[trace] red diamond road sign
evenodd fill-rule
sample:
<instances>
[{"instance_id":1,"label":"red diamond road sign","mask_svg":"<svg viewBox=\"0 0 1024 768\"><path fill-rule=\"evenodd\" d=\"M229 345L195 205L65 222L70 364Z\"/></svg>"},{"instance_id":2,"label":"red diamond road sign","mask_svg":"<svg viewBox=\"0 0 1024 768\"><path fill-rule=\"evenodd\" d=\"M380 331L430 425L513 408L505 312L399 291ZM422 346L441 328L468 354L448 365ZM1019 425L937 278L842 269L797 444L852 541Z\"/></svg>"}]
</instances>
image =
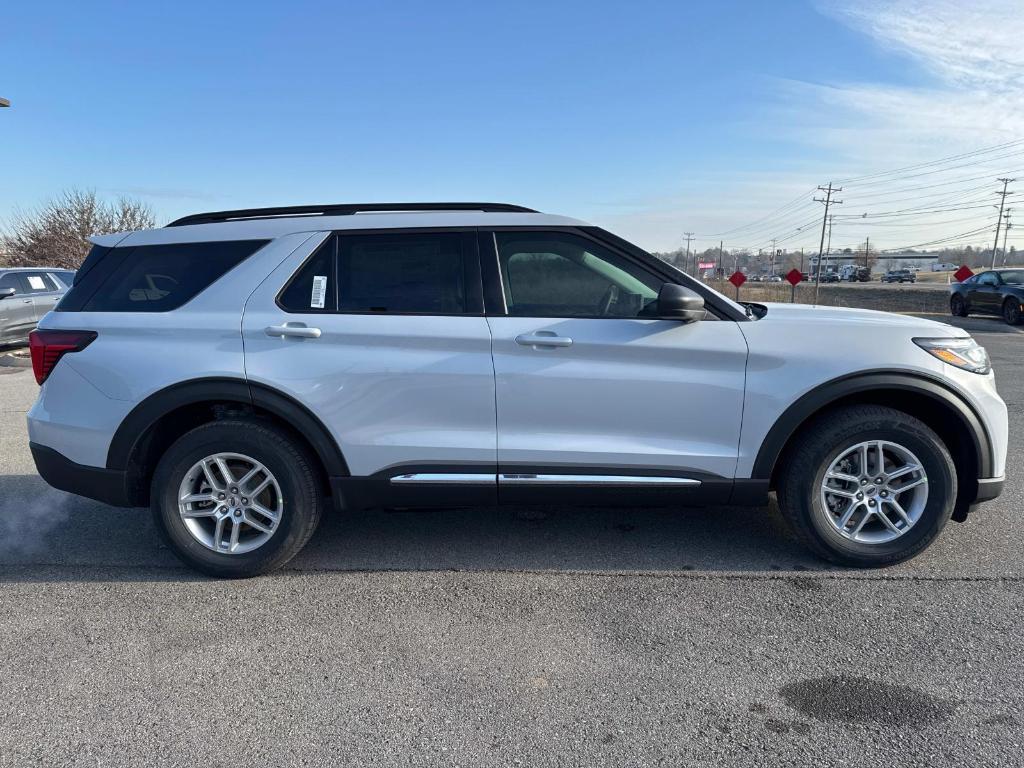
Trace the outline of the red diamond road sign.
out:
<instances>
[{"instance_id":1,"label":"red diamond road sign","mask_svg":"<svg viewBox=\"0 0 1024 768\"><path fill-rule=\"evenodd\" d=\"M728 278L729 282L733 284L737 288L741 287L744 282L746 282L746 277L741 271L737 270Z\"/></svg>"},{"instance_id":2,"label":"red diamond road sign","mask_svg":"<svg viewBox=\"0 0 1024 768\"><path fill-rule=\"evenodd\" d=\"M802 281L803 277L801 272L795 268L788 272L785 278L791 285L795 286Z\"/></svg>"},{"instance_id":3,"label":"red diamond road sign","mask_svg":"<svg viewBox=\"0 0 1024 768\"><path fill-rule=\"evenodd\" d=\"M952 276L959 282L963 282L975 274L967 265L962 265Z\"/></svg>"}]
</instances>

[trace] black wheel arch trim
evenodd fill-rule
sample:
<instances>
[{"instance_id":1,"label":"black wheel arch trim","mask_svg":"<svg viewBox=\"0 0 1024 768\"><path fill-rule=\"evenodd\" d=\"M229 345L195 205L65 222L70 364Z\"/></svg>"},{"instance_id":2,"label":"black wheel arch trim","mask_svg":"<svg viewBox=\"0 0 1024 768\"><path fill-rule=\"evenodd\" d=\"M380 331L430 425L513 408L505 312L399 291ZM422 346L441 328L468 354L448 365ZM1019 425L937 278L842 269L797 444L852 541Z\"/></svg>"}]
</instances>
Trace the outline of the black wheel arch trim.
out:
<instances>
[{"instance_id":1,"label":"black wheel arch trim","mask_svg":"<svg viewBox=\"0 0 1024 768\"><path fill-rule=\"evenodd\" d=\"M106 463L107 469L126 470L141 441L153 425L169 413L181 407L207 402L235 402L260 408L285 421L309 441L330 476L349 476L348 467L339 447L324 424L304 406L289 396L264 385L242 379L224 378L204 378L177 383L153 393L136 405L120 424L109 446Z\"/></svg>"},{"instance_id":2,"label":"black wheel arch trim","mask_svg":"<svg viewBox=\"0 0 1024 768\"><path fill-rule=\"evenodd\" d=\"M983 422L975 409L956 391L936 376L920 373L881 370L855 373L825 382L806 393L788 407L776 421L762 442L754 463L752 478L770 480L783 450L800 425L823 408L847 396L877 389L898 389L917 393L951 407L971 434L978 461L979 477L990 477L992 469L992 443Z\"/></svg>"}]
</instances>

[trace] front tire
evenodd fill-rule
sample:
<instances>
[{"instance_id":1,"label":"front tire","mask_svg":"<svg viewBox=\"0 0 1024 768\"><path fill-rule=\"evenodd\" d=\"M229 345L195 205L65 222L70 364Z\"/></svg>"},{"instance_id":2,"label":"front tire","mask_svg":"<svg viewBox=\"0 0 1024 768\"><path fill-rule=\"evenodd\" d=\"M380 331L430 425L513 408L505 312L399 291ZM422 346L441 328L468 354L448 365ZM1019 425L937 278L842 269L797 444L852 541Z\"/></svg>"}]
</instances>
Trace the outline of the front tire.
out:
<instances>
[{"instance_id":1,"label":"front tire","mask_svg":"<svg viewBox=\"0 0 1024 768\"><path fill-rule=\"evenodd\" d=\"M959 294L954 294L950 300L950 310L952 315L958 317L966 317L968 313L965 300Z\"/></svg>"},{"instance_id":2,"label":"front tire","mask_svg":"<svg viewBox=\"0 0 1024 768\"><path fill-rule=\"evenodd\" d=\"M799 539L820 557L839 564L856 567L884 567L910 559L924 550L939 535L952 513L958 489L953 458L942 440L923 422L891 407L865 405L842 407L819 416L803 429L785 460L778 483L778 504Z\"/></svg>"},{"instance_id":3,"label":"front tire","mask_svg":"<svg viewBox=\"0 0 1024 768\"><path fill-rule=\"evenodd\" d=\"M172 551L188 565L208 575L226 578L250 577L281 567L300 551L316 529L323 508L323 496L311 453L284 431L271 424L239 419L227 419L202 425L181 436L163 455L154 474L151 487L152 511L156 527Z\"/></svg>"},{"instance_id":4,"label":"front tire","mask_svg":"<svg viewBox=\"0 0 1024 768\"><path fill-rule=\"evenodd\" d=\"M1010 325L1016 325L1020 323L1022 319L1021 307L1020 302L1012 298L1008 298L1003 302L1002 312L1003 318L1006 323Z\"/></svg>"}]
</instances>

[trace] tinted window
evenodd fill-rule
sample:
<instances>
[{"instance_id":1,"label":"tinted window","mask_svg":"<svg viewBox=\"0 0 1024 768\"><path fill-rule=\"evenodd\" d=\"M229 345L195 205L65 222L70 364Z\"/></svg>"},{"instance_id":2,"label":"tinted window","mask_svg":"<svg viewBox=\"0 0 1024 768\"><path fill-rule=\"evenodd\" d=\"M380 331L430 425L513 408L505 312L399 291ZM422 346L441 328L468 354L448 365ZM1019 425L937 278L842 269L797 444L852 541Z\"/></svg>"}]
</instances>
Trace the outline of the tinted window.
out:
<instances>
[{"instance_id":1,"label":"tinted window","mask_svg":"<svg viewBox=\"0 0 1024 768\"><path fill-rule=\"evenodd\" d=\"M143 246L128 250L123 259L86 302L83 311L131 312L158 312L177 309L263 245L266 241L226 241L220 242ZM76 290L85 287L85 283L80 280Z\"/></svg>"},{"instance_id":2,"label":"tinted window","mask_svg":"<svg viewBox=\"0 0 1024 768\"><path fill-rule=\"evenodd\" d=\"M17 293L24 293L26 289L23 285L17 273L9 272L8 273L0 274L0 288L14 288Z\"/></svg>"},{"instance_id":3,"label":"tinted window","mask_svg":"<svg viewBox=\"0 0 1024 768\"><path fill-rule=\"evenodd\" d=\"M41 293L50 292L58 290L57 285L49 275L39 272L28 272L23 274L25 280L30 293Z\"/></svg>"},{"instance_id":4,"label":"tinted window","mask_svg":"<svg viewBox=\"0 0 1024 768\"><path fill-rule=\"evenodd\" d=\"M981 285L988 285L990 286L998 284L998 279L995 273L987 272L980 275L977 282Z\"/></svg>"},{"instance_id":5,"label":"tinted window","mask_svg":"<svg viewBox=\"0 0 1024 768\"><path fill-rule=\"evenodd\" d=\"M636 317L650 312L655 306L659 289L664 281L630 261L584 238L565 233L521 232L498 232L496 236L500 266L508 313L515 316L560 317Z\"/></svg>"},{"instance_id":6,"label":"tinted window","mask_svg":"<svg viewBox=\"0 0 1024 768\"><path fill-rule=\"evenodd\" d=\"M466 311L465 276L460 235L453 233L353 236L338 236L337 274L339 311L345 312L418 313L427 314L458 314Z\"/></svg>"},{"instance_id":7,"label":"tinted window","mask_svg":"<svg viewBox=\"0 0 1024 768\"><path fill-rule=\"evenodd\" d=\"M337 307L337 290L334 265L335 259L336 238L332 236L320 247L291 280L279 297L279 303L282 308L291 312L334 312Z\"/></svg>"},{"instance_id":8,"label":"tinted window","mask_svg":"<svg viewBox=\"0 0 1024 768\"><path fill-rule=\"evenodd\" d=\"M71 270L66 271L62 270L63 271L56 271L51 274L53 274L68 287L72 286L75 278L76 272Z\"/></svg>"},{"instance_id":9,"label":"tinted window","mask_svg":"<svg viewBox=\"0 0 1024 768\"><path fill-rule=\"evenodd\" d=\"M1001 273L1001 276L1004 283L1016 285L1024 284L1024 270L1006 270Z\"/></svg>"}]
</instances>

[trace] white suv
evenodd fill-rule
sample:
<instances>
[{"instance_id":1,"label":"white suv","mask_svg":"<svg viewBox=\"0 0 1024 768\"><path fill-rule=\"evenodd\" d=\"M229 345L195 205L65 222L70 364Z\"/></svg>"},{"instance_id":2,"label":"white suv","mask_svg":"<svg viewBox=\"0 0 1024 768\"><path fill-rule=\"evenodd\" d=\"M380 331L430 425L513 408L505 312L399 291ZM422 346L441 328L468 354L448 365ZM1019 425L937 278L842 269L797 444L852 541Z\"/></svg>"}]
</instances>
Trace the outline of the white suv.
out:
<instances>
[{"instance_id":1,"label":"white suv","mask_svg":"<svg viewBox=\"0 0 1024 768\"><path fill-rule=\"evenodd\" d=\"M98 237L72 288L32 335L32 362L43 389L27 420L38 472L53 486L121 506L151 505L158 528L181 559L208 574L243 577L281 566L305 545L325 508L484 506L494 504L662 505L764 504L772 490L801 540L824 558L856 566L888 565L922 552L951 517L963 521L970 506L1002 490L1007 440L1007 409L998 395L985 351L961 330L931 321L877 312L783 304L739 305L612 234L579 221L498 203L315 206L189 215L162 229Z\"/></svg>"}]
</instances>

